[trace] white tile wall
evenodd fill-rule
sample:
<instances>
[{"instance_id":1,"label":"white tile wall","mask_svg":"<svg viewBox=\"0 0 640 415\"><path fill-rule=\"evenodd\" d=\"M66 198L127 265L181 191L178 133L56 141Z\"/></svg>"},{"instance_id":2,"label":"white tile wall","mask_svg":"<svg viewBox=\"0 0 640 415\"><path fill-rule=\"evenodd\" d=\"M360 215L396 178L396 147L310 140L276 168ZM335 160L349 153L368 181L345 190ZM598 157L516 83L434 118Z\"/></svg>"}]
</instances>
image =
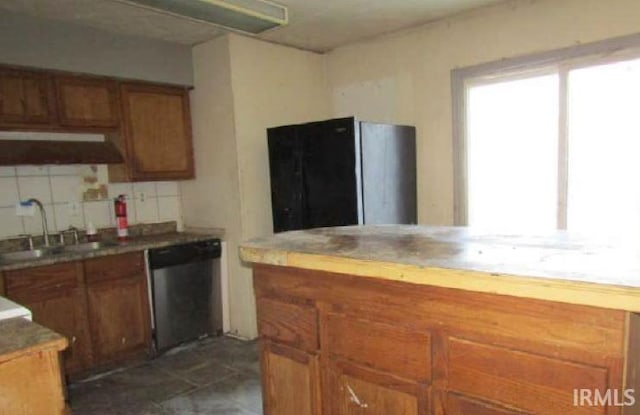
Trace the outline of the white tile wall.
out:
<instances>
[{"instance_id":1,"label":"white tile wall","mask_svg":"<svg viewBox=\"0 0 640 415\"><path fill-rule=\"evenodd\" d=\"M39 213L32 217L15 216L15 203L30 198L37 198L44 204L50 233L66 229L70 226L85 228L89 220L97 227L114 226L113 198L124 193L128 200L128 222L132 224L174 220L182 228L182 218L178 184L174 182L119 183L108 185L109 199L82 203L82 178L93 171L90 165L55 165L50 166L0 166L0 239L27 233L41 234L41 221ZM107 168L101 164L94 173L100 182L105 183Z\"/></svg>"}]
</instances>

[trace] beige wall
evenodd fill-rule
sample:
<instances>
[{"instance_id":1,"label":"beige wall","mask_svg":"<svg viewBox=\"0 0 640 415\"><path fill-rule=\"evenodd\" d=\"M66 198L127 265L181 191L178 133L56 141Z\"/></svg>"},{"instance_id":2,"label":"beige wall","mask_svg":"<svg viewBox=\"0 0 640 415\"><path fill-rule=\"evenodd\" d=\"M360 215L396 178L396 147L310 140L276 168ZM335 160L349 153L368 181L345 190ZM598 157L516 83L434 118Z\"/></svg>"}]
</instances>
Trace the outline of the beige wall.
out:
<instances>
[{"instance_id":1,"label":"beige wall","mask_svg":"<svg viewBox=\"0 0 640 415\"><path fill-rule=\"evenodd\" d=\"M270 189L266 139L266 128L279 125L320 119L328 116L329 110L323 56L275 45L236 35L231 35L194 47L194 90L192 94L196 180L181 184L185 225L224 227L228 245L229 291L231 331L241 336L251 338L257 336L253 292L250 268L240 263L237 251L239 242L252 237L271 233Z\"/></svg>"},{"instance_id":2,"label":"beige wall","mask_svg":"<svg viewBox=\"0 0 640 415\"><path fill-rule=\"evenodd\" d=\"M450 71L455 68L574 45L639 32L640 4L637 0L526 0L508 3L478 11L388 37L337 49L327 55L327 70L334 116L355 115L364 120L416 124L418 131L418 198L419 222L429 224L453 224L453 182Z\"/></svg>"},{"instance_id":3,"label":"beige wall","mask_svg":"<svg viewBox=\"0 0 640 415\"><path fill-rule=\"evenodd\" d=\"M191 104L196 180L180 182L182 200L183 214L186 226L224 228L227 250L225 254L230 277L229 286L230 296L234 299L243 295L235 283L235 276L242 272L237 257L237 247L241 236L240 197L238 175L237 152L235 133L229 47L228 39L224 37L196 46L193 50L194 82L195 87L191 94ZM232 330L239 331L236 316L244 314L243 309L238 310L237 301L232 300L231 325ZM245 296L251 296L253 292L248 292Z\"/></svg>"}]
</instances>

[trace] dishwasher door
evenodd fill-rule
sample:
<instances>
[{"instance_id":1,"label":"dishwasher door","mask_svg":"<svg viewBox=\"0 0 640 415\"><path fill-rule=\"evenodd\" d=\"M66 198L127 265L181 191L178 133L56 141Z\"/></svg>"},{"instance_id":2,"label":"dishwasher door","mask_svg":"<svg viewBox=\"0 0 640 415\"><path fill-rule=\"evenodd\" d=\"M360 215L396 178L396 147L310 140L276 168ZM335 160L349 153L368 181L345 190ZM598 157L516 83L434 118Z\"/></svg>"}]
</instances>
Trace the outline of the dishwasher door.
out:
<instances>
[{"instance_id":1,"label":"dishwasher door","mask_svg":"<svg viewBox=\"0 0 640 415\"><path fill-rule=\"evenodd\" d=\"M192 340L208 335L220 335L222 331L221 290L220 259L218 254L218 258L204 258L196 256L187 260L183 259L176 265L166 264L160 267L151 267L152 298L154 311L156 349L162 351L187 341ZM166 256L176 256L176 252L169 251L179 249L188 250L194 247L181 246L169 248L160 252ZM158 253L151 252L150 261L159 257Z\"/></svg>"}]
</instances>

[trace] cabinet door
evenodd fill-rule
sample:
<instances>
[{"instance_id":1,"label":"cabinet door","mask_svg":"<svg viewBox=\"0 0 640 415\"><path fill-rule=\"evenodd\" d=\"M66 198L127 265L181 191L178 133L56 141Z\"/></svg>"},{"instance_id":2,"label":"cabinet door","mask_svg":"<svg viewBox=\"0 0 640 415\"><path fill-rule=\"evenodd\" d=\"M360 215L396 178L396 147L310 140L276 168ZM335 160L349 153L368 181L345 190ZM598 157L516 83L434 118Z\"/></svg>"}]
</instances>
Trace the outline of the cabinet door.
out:
<instances>
[{"instance_id":1,"label":"cabinet door","mask_svg":"<svg viewBox=\"0 0 640 415\"><path fill-rule=\"evenodd\" d=\"M55 112L53 108L53 86L51 77L43 73L32 72L9 69L0 69L0 124L7 126L18 126L26 124L30 126L37 125L48 125L53 123L55 119Z\"/></svg>"},{"instance_id":2,"label":"cabinet door","mask_svg":"<svg viewBox=\"0 0 640 415\"><path fill-rule=\"evenodd\" d=\"M419 384L384 373L371 370L343 361L334 361L329 366L328 380L329 384L325 404L330 405L330 415L427 415L429 406L429 387L424 384Z\"/></svg>"},{"instance_id":3,"label":"cabinet door","mask_svg":"<svg viewBox=\"0 0 640 415\"><path fill-rule=\"evenodd\" d=\"M59 120L61 125L66 126L89 127L117 127L119 123L117 85L115 81L105 79L85 77L59 76L55 78L57 99L59 108Z\"/></svg>"},{"instance_id":4,"label":"cabinet door","mask_svg":"<svg viewBox=\"0 0 640 415\"><path fill-rule=\"evenodd\" d=\"M261 344L262 350L262 378L264 413L268 415L321 415L319 384L318 357L295 349L263 340Z\"/></svg>"},{"instance_id":5,"label":"cabinet door","mask_svg":"<svg viewBox=\"0 0 640 415\"><path fill-rule=\"evenodd\" d=\"M92 361L91 348L91 341L87 324L84 290L82 282L82 266L80 262L71 262L62 264L5 272L5 280L7 297L31 310L35 322L67 337L69 342L69 348L63 352L64 364L67 374L71 375L91 366Z\"/></svg>"},{"instance_id":6,"label":"cabinet door","mask_svg":"<svg viewBox=\"0 0 640 415\"><path fill-rule=\"evenodd\" d=\"M303 150L304 224L304 228L313 228L317 227L351 225L362 223L360 175L360 141L355 132L355 123L353 119L339 119L301 125L298 133L303 142Z\"/></svg>"},{"instance_id":7,"label":"cabinet door","mask_svg":"<svg viewBox=\"0 0 640 415\"><path fill-rule=\"evenodd\" d=\"M150 315L146 276L143 269L142 254L135 253L96 258L85 262L85 270L87 282L88 310L94 353L97 364L106 364L127 359L136 355L148 352L150 344Z\"/></svg>"},{"instance_id":8,"label":"cabinet door","mask_svg":"<svg viewBox=\"0 0 640 415\"><path fill-rule=\"evenodd\" d=\"M124 132L130 167L131 178L136 181L143 180L189 179L194 177L194 173L191 128L188 95L187 90L183 88L161 87L142 84L122 84L121 89L121 98L123 102Z\"/></svg>"}]
</instances>

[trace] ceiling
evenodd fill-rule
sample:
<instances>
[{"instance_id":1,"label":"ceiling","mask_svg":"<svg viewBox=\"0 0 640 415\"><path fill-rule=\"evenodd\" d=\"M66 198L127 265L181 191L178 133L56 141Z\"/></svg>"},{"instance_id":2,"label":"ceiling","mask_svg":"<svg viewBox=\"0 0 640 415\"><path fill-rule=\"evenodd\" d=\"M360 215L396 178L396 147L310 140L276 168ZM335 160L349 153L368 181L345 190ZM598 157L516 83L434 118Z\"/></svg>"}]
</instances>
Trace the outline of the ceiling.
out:
<instances>
[{"instance_id":1,"label":"ceiling","mask_svg":"<svg viewBox=\"0 0 640 415\"><path fill-rule=\"evenodd\" d=\"M500 2L505 0L275 0L279 4L289 7L289 25L264 32L256 37L266 40L303 49L324 52L346 44L436 20L454 14ZM73 22L115 33L153 38L181 44L197 44L225 33L222 29L213 25L177 17L124 3L117 0L0 0L0 9L26 14L47 19Z\"/></svg>"}]
</instances>

